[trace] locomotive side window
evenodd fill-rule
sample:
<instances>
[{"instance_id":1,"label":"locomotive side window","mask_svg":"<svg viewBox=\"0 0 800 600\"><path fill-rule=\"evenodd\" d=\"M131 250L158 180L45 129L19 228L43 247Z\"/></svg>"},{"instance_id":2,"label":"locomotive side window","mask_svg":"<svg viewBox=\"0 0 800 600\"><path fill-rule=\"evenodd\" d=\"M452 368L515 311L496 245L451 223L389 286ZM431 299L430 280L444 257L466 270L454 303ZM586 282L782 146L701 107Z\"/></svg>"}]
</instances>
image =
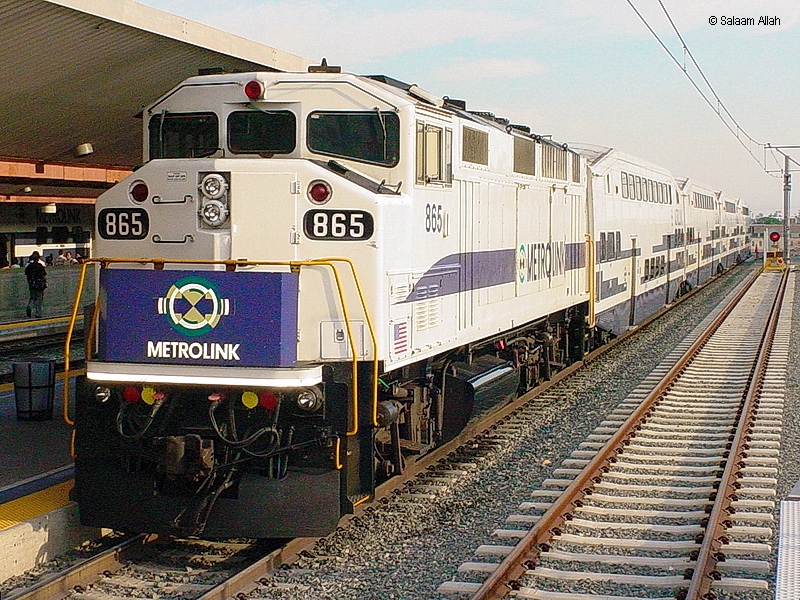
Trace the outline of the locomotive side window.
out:
<instances>
[{"instance_id":1,"label":"locomotive side window","mask_svg":"<svg viewBox=\"0 0 800 600\"><path fill-rule=\"evenodd\" d=\"M230 114L228 118L228 144L232 152L237 153L278 154L285 154L293 152L296 146L296 117L291 111L238 111Z\"/></svg>"},{"instance_id":2,"label":"locomotive side window","mask_svg":"<svg viewBox=\"0 0 800 600\"><path fill-rule=\"evenodd\" d=\"M151 159L164 158L194 158L210 156L219 149L219 125L217 115L213 113L190 113L172 114L164 112L152 116L149 122L149 155Z\"/></svg>"},{"instance_id":3,"label":"locomotive side window","mask_svg":"<svg viewBox=\"0 0 800 600\"><path fill-rule=\"evenodd\" d=\"M452 183L452 129L429 125L417 120L416 129L416 180L417 184L436 183L443 183L448 184Z\"/></svg>"},{"instance_id":4,"label":"locomotive side window","mask_svg":"<svg viewBox=\"0 0 800 600\"><path fill-rule=\"evenodd\" d=\"M312 152L390 167L397 165L399 160L399 118L396 113L385 111L367 111L363 112L314 112L309 115L307 124L308 134L308 147Z\"/></svg>"}]
</instances>

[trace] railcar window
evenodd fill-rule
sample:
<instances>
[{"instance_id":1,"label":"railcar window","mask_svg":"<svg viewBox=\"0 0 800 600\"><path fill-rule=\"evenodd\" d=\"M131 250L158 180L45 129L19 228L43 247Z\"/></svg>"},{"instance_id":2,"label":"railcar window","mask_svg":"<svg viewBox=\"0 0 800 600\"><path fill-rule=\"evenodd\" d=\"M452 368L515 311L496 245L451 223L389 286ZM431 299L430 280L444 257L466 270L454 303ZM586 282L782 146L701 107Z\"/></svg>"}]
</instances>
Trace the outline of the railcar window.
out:
<instances>
[{"instance_id":1,"label":"railcar window","mask_svg":"<svg viewBox=\"0 0 800 600\"><path fill-rule=\"evenodd\" d=\"M151 159L164 158L194 158L210 156L219 149L219 123L216 113L160 113L152 116L148 124L149 134L149 155Z\"/></svg>"},{"instance_id":2,"label":"railcar window","mask_svg":"<svg viewBox=\"0 0 800 600\"><path fill-rule=\"evenodd\" d=\"M357 112L314 112L309 115L307 124L308 134L308 147L312 152L390 167L397 165L399 160L399 117L395 112L377 111Z\"/></svg>"},{"instance_id":3,"label":"railcar window","mask_svg":"<svg viewBox=\"0 0 800 600\"><path fill-rule=\"evenodd\" d=\"M228 145L233 153L285 154L293 152L296 146L296 117L291 111L254 111L239 111L231 113L228 118Z\"/></svg>"},{"instance_id":4,"label":"railcar window","mask_svg":"<svg viewBox=\"0 0 800 600\"><path fill-rule=\"evenodd\" d=\"M715 210L715 201L713 196L696 192L693 192L693 197L695 206L699 208L710 210Z\"/></svg>"},{"instance_id":5,"label":"railcar window","mask_svg":"<svg viewBox=\"0 0 800 600\"><path fill-rule=\"evenodd\" d=\"M667 204L672 204L672 188L670 185L650 179L621 171L621 177L622 197L633 200L637 200L654 203Z\"/></svg>"}]
</instances>

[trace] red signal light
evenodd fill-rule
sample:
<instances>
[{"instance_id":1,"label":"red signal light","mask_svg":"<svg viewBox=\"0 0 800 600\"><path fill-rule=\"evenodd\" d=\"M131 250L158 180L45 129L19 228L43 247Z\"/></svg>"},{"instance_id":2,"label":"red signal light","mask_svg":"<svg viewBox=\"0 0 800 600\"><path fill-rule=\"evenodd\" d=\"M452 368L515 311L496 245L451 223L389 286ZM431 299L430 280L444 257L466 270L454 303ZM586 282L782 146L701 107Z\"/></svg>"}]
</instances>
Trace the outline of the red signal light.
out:
<instances>
[{"instance_id":1,"label":"red signal light","mask_svg":"<svg viewBox=\"0 0 800 600\"><path fill-rule=\"evenodd\" d=\"M256 100L263 97L264 91L264 85L260 81L256 80L251 80L244 86L244 90L247 97L251 100Z\"/></svg>"},{"instance_id":2,"label":"red signal light","mask_svg":"<svg viewBox=\"0 0 800 600\"><path fill-rule=\"evenodd\" d=\"M779 241L781 237L780 233L776 231L773 231L769 233L769 238L771 242L775 243Z\"/></svg>"}]
</instances>

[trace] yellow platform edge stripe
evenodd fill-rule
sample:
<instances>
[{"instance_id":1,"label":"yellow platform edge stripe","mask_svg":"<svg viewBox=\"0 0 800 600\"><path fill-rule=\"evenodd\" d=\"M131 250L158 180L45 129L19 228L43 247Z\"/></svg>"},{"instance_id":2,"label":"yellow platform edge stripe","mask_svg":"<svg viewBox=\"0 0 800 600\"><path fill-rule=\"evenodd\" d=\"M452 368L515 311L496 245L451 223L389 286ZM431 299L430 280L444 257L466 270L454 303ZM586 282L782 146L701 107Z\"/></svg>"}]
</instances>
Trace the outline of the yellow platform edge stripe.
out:
<instances>
[{"instance_id":1,"label":"yellow platform edge stripe","mask_svg":"<svg viewBox=\"0 0 800 600\"><path fill-rule=\"evenodd\" d=\"M81 376L86 374L85 368L81 368L79 369L71 369L67 375L70 379L77 376ZM14 390L14 383L0 384L0 393L5 393L10 392ZM58 372L56 375L56 380L64 380L64 372Z\"/></svg>"},{"instance_id":2,"label":"yellow platform edge stripe","mask_svg":"<svg viewBox=\"0 0 800 600\"><path fill-rule=\"evenodd\" d=\"M7 529L62 507L70 503L69 494L74 485L74 481L70 480L0 505L0 531Z\"/></svg>"}]
</instances>

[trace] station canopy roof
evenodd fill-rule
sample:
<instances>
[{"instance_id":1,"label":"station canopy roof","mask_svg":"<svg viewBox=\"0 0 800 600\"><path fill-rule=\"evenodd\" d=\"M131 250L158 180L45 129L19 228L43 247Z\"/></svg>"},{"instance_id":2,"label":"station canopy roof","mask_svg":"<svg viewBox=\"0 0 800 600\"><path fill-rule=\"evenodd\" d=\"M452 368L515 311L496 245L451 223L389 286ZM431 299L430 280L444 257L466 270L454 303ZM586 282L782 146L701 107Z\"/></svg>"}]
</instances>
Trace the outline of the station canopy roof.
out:
<instances>
[{"instance_id":1,"label":"station canopy roof","mask_svg":"<svg viewBox=\"0 0 800 600\"><path fill-rule=\"evenodd\" d=\"M142 121L137 116L143 107L200 69L219 67L229 71L265 70L304 71L312 61L128 0L0 0L0 79L3 83L3 101L0 105L0 201L25 201L24 193L35 195L95 196L110 184L95 179L118 179L114 167L127 171L142 161ZM76 159L76 147L90 143L94 153ZM88 168L73 170L62 168L64 164L105 169L105 175L98 175Z\"/></svg>"}]
</instances>

